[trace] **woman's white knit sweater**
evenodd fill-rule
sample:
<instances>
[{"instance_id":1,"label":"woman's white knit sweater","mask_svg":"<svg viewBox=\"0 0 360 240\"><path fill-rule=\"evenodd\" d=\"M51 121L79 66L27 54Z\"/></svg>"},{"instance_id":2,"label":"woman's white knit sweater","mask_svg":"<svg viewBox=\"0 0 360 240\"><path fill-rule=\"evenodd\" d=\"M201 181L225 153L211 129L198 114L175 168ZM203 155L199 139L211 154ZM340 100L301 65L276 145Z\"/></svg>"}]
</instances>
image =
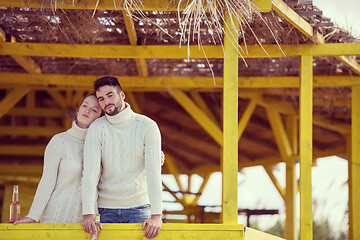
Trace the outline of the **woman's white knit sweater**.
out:
<instances>
[{"instance_id":1,"label":"woman's white knit sweater","mask_svg":"<svg viewBox=\"0 0 360 240\"><path fill-rule=\"evenodd\" d=\"M44 164L43 173L36 192L31 208L27 217L43 223L78 223L82 221L81 200L81 183L84 140L87 129L79 128L74 121L72 127L64 133L60 133L52 137L45 150L44 159Z\"/></svg>"},{"instance_id":2,"label":"woman's white knit sweater","mask_svg":"<svg viewBox=\"0 0 360 240\"><path fill-rule=\"evenodd\" d=\"M161 139L160 132L156 123L146 116L134 113L129 104L126 103L126 108L114 116L106 115L94 121L88 130L86 137L84 151L84 169L82 183L82 200L83 214L95 214L97 206L101 208L111 208L115 209L136 207L150 203L151 207L151 214L161 214L162 210L161 203L162 203L161 162Z\"/></svg>"}]
</instances>

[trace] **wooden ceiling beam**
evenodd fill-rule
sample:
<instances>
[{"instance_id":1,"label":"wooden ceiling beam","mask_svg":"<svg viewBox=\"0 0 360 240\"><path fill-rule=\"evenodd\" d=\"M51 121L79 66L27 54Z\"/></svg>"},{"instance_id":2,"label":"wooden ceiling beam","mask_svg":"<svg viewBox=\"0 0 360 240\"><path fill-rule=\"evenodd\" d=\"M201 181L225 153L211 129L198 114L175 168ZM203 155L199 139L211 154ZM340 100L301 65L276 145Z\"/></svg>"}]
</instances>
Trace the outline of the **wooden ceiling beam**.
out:
<instances>
[{"instance_id":1,"label":"wooden ceiling beam","mask_svg":"<svg viewBox=\"0 0 360 240\"><path fill-rule=\"evenodd\" d=\"M17 87L19 88L15 88L8 93L0 102L0 118L6 114L11 108L15 106L17 102L21 100L31 89L28 87Z\"/></svg>"},{"instance_id":2,"label":"wooden ceiling beam","mask_svg":"<svg viewBox=\"0 0 360 240\"><path fill-rule=\"evenodd\" d=\"M288 21L297 29L310 39L311 39L320 46L327 45L323 36L318 32L316 28L314 28L297 13L282 0L272 0L272 7L277 13L283 17ZM356 73L360 75L360 64L356 60L349 57L342 55L349 55L347 54L338 54L340 55L335 54L334 56L343 63L350 68ZM311 52L308 54L304 53L304 55L310 55L317 56ZM358 54L349 54L352 55L360 55Z\"/></svg>"},{"instance_id":3,"label":"wooden ceiling beam","mask_svg":"<svg viewBox=\"0 0 360 240\"><path fill-rule=\"evenodd\" d=\"M122 5L114 3L114 0L104 0L100 1L96 0L76 1L70 0L60 1L56 1L56 6L50 4L50 2L46 2L38 0L0 0L0 6L7 7L30 8L48 8L59 9L60 12L62 8L63 9L78 9L80 10L85 9L94 10L92 9L105 10L126 10ZM182 1L182 5L181 3L178 7L178 1L166 0L143 0L142 5L138 7L143 11L182 11L187 7L186 1ZM271 0L255 0L254 3L258 10L262 12L269 12L271 9Z\"/></svg>"},{"instance_id":4,"label":"wooden ceiling beam","mask_svg":"<svg viewBox=\"0 0 360 240\"><path fill-rule=\"evenodd\" d=\"M222 47L213 45L204 45L200 50L197 45L185 46L180 47L176 45L143 45L139 46L119 45L96 45L74 44L35 43L3 42L0 45L0 55L14 55L48 57L62 57L85 58L115 58L138 59L144 58L147 59L188 59L188 49L191 53L189 58L193 59L214 58L224 58ZM281 49L276 45L250 45L240 47L248 49L248 54L243 54L242 57L247 58L268 58L269 54L272 58L295 57L302 55L323 56L360 55L360 43L327 43L318 45L298 44L280 45Z\"/></svg>"},{"instance_id":5,"label":"wooden ceiling beam","mask_svg":"<svg viewBox=\"0 0 360 240\"><path fill-rule=\"evenodd\" d=\"M212 77L151 77L129 76L116 76L119 80L126 93L127 90L136 91L149 91L152 89L168 91L168 87L180 89L190 89L199 88L203 91L207 91L211 89L221 89L223 86L223 77L215 77L215 86ZM97 75L76 75L54 74L38 74L16 73L10 73L2 72L0 75L0 89L12 88L19 85L33 87L44 87L48 89L55 86L64 87L82 87L88 89L92 89L93 83L98 77ZM239 88L299 88L299 77L295 76L282 76L274 77L254 76L252 77L239 77ZM360 77L354 76L328 75L330 76L314 76L314 87L331 87L360 85ZM248 98L255 95L247 96L250 94L240 92L240 97L244 96Z\"/></svg>"}]
</instances>

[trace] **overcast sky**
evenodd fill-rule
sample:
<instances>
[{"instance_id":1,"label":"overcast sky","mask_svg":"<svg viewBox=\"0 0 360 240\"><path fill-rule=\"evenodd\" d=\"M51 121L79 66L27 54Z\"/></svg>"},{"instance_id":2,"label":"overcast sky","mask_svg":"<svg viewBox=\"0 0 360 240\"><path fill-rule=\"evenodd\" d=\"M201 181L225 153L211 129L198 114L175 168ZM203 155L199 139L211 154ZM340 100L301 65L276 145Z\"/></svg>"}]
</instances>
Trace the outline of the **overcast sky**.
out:
<instances>
[{"instance_id":1,"label":"overcast sky","mask_svg":"<svg viewBox=\"0 0 360 240\"><path fill-rule=\"evenodd\" d=\"M323 16L331 18L332 21L335 22L357 36L360 36L360 0L314 0L314 5L320 8L323 12Z\"/></svg>"}]
</instances>

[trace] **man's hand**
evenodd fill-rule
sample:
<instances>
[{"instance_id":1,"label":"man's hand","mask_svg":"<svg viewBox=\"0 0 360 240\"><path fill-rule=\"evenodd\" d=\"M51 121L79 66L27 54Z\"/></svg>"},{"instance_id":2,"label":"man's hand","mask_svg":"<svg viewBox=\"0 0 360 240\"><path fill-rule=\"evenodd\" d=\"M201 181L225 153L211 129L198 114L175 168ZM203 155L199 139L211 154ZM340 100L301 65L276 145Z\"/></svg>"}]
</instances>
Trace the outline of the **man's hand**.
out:
<instances>
[{"instance_id":1,"label":"man's hand","mask_svg":"<svg viewBox=\"0 0 360 240\"><path fill-rule=\"evenodd\" d=\"M90 233L90 237L92 238L94 236L98 234L98 230L96 226L94 214L85 214L87 215L83 215L83 221L82 219L81 224L85 232ZM102 229L102 225L100 223L99 228Z\"/></svg>"},{"instance_id":2,"label":"man's hand","mask_svg":"<svg viewBox=\"0 0 360 240\"><path fill-rule=\"evenodd\" d=\"M21 218L13 223L15 224L13 225L16 225L20 223L32 223L36 222L36 221L28 217L24 217L22 218Z\"/></svg>"},{"instance_id":3,"label":"man's hand","mask_svg":"<svg viewBox=\"0 0 360 240\"><path fill-rule=\"evenodd\" d=\"M159 235L162 224L162 216L160 215L152 215L151 218L148 219L143 222L142 227L143 231L146 228L144 236L149 239L151 239Z\"/></svg>"}]
</instances>

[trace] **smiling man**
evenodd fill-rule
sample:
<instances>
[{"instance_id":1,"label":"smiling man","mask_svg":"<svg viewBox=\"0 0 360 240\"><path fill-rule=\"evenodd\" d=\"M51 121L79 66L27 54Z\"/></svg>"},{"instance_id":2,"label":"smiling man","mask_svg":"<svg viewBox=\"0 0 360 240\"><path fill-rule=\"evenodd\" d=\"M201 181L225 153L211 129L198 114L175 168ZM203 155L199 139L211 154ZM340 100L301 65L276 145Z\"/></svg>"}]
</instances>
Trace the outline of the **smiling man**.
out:
<instances>
[{"instance_id":1,"label":"smiling man","mask_svg":"<svg viewBox=\"0 0 360 240\"><path fill-rule=\"evenodd\" d=\"M143 223L146 237L151 239L158 235L162 224L161 199L162 190L161 175L161 139L160 132L156 123L146 116L134 113L129 104L125 102L125 94L122 90L117 78L108 76L97 79L94 83L94 89L100 105L106 115L94 121L88 131L85 139L84 156L84 167L82 183L82 198L83 216L82 227L92 236L97 233L94 215L98 210L100 214L100 222L105 223Z\"/></svg>"}]
</instances>

